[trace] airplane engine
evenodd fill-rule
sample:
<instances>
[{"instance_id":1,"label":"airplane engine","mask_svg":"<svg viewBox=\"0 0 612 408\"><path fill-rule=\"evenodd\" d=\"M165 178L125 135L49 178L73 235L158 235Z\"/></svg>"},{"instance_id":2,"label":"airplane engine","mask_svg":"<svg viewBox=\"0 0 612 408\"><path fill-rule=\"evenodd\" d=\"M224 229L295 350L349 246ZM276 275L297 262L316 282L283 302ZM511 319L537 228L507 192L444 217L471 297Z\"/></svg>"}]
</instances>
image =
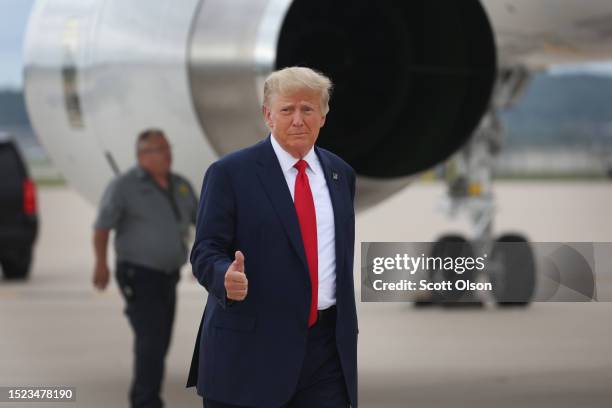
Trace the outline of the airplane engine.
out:
<instances>
[{"instance_id":1,"label":"airplane engine","mask_svg":"<svg viewBox=\"0 0 612 408\"><path fill-rule=\"evenodd\" d=\"M351 164L358 173L358 208L371 206L403 188L414 175L442 162L465 143L486 111L496 76L496 50L493 30L479 0L422 0L408 1L386 0L185 0L178 2L167 0L51 0L37 3L29 23L25 54L25 89L27 106L36 132L65 178L91 202L96 202L113 173L127 169L134 161L134 138L144 127L161 127L173 145L174 168L199 185L206 167L218 157L262 139L268 133L261 116L262 81L271 70L293 65L310 66L328 75L335 84L328 119L317 144L334 152Z\"/></svg>"}]
</instances>

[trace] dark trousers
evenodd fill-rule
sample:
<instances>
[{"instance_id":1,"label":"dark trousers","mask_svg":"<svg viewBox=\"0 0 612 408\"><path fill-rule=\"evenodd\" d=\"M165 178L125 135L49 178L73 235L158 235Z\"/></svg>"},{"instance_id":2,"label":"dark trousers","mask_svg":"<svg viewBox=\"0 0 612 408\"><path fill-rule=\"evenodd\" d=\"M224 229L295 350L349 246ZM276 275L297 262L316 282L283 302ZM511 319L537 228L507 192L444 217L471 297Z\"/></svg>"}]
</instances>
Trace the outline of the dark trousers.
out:
<instances>
[{"instance_id":1,"label":"dark trousers","mask_svg":"<svg viewBox=\"0 0 612 408\"><path fill-rule=\"evenodd\" d=\"M334 307L334 311L321 317L314 326L309 329L307 349L296 390L290 400L281 407L268 407L273 408L349 408L349 400L344 378L336 346L335 328L336 316ZM204 398L203 403L204 408L247 408L228 404ZM274 383L269 385L273 387Z\"/></svg>"},{"instance_id":2,"label":"dark trousers","mask_svg":"<svg viewBox=\"0 0 612 408\"><path fill-rule=\"evenodd\" d=\"M159 408L164 406L160 396L164 371L165 357L169 348L175 312L176 296L176 286L179 276L178 270L171 274L132 264L118 263L116 271L116 279L126 303L125 311L134 334L134 362L133 377L129 397L132 408Z\"/></svg>"}]
</instances>

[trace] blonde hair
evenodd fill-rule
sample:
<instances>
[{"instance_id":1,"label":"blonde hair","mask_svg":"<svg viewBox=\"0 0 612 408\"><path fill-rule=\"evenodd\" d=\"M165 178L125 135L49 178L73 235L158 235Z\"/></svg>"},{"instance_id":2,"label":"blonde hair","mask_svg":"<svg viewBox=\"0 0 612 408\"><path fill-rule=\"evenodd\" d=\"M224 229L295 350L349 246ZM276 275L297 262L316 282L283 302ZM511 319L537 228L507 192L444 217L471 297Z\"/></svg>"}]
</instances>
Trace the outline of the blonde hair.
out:
<instances>
[{"instance_id":1,"label":"blonde hair","mask_svg":"<svg viewBox=\"0 0 612 408\"><path fill-rule=\"evenodd\" d=\"M264 85L264 96L263 105L269 107L271 97L274 95L288 95L301 90L310 90L320 93L321 97L321 110L325 116L329 111L329 102L331 90L333 85L330 79L321 73L309 68L296 66L282 69L271 73L266 79Z\"/></svg>"}]
</instances>

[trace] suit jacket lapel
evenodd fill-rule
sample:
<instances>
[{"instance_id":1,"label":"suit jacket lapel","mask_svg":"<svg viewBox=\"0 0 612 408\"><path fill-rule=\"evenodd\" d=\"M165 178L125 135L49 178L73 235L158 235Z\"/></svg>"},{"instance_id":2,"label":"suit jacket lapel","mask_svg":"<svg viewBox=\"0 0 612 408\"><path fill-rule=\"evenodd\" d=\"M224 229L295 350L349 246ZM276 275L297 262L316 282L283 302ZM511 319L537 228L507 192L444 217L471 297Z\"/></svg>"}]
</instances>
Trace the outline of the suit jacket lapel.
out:
<instances>
[{"instance_id":1,"label":"suit jacket lapel","mask_svg":"<svg viewBox=\"0 0 612 408\"><path fill-rule=\"evenodd\" d=\"M258 176L271 203L278 215L290 240L291 243L303 264L306 278L310 281L304 248L295 206L293 201L280 165L272 147L269 137L260 145L260 152L257 160L258 164Z\"/></svg>"}]
</instances>

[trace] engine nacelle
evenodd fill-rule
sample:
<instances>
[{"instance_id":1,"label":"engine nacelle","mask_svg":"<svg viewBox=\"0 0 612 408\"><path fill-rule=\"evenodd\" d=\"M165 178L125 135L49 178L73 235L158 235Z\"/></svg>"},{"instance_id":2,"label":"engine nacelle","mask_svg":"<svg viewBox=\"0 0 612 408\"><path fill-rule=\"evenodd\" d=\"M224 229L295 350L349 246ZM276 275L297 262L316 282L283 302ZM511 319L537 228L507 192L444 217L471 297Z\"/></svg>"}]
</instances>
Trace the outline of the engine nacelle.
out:
<instances>
[{"instance_id":1,"label":"engine nacelle","mask_svg":"<svg viewBox=\"0 0 612 408\"><path fill-rule=\"evenodd\" d=\"M331 150L351 164L358 173L358 207L362 208L376 203L404 187L414 175L446 159L466 142L488 106L496 74L496 57L493 31L479 0L452 2L441 0L395 1L389 0L184 0L179 3L168 0L105 0L52 0L36 4L27 33L25 84L27 106L35 129L57 166L78 190L94 203L115 171L123 171L134 163L134 140L140 130L153 126L164 129L174 148L174 168L199 185L206 167L219 156L256 142L268 134L261 116L262 80L274 69L294 65L310 66L327 74L335 84L328 117L317 144Z\"/></svg>"}]
</instances>

